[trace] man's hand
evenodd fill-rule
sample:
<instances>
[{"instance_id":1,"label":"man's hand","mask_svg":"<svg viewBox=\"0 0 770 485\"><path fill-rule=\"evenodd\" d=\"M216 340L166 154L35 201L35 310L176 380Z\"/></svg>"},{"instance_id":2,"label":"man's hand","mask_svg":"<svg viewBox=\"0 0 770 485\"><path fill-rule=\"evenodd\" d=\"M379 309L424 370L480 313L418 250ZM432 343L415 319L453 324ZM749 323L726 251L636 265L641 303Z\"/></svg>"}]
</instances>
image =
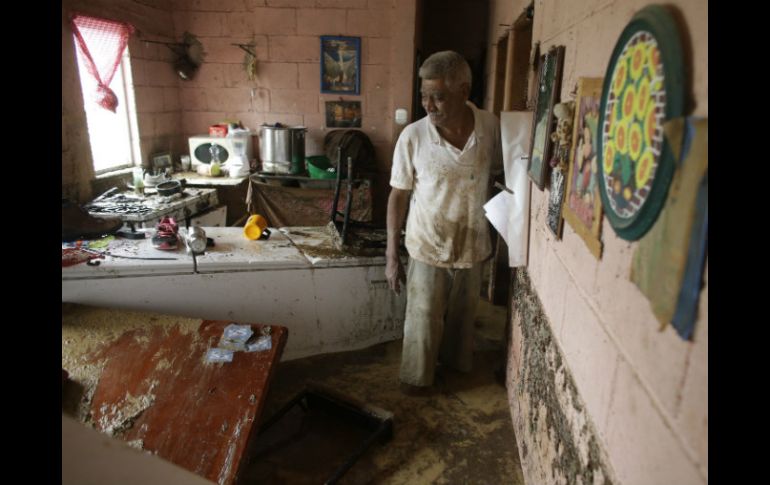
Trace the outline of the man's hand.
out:
<instances>
[{"instance_id":1,"label":"man's hand","mask_svg":"<svg viewBox=\"0 0 770 485\"><path fill-rule=\"evenodd\" d=\"M401 283L406 284L406 278L403 266L399 258L395 257L396 258L387 258L385 273L390 289L394 291L397 295L400 294Z\"/></svg>"}]
</instances>

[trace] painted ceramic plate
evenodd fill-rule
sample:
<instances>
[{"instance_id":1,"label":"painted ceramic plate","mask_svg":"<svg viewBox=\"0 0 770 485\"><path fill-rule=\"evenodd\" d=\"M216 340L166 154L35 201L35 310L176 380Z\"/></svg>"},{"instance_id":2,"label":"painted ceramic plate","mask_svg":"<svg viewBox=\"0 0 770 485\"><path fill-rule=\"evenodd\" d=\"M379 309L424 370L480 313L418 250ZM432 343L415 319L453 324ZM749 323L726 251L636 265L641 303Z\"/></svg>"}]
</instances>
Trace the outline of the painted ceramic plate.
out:
<instances>
[{"instance_id":1,"label":"painted ceramic plate","mask_svg":"<svg viewBox=\"0 0 770 485\"><path fill-rule=\"evenodd\" d=\"M598 144L600 191L606 214L613 228L620 237L627 240L636 240L645 234L655 221L665 200L675 166L673 155L663 132L663 124L668 120L683 115L683 77L682 56L678 32L671 16L665 8L658 6L649 6L637 13L623 31L614 49L605 77L601 101Z\"/></svg>"}]
</instances>

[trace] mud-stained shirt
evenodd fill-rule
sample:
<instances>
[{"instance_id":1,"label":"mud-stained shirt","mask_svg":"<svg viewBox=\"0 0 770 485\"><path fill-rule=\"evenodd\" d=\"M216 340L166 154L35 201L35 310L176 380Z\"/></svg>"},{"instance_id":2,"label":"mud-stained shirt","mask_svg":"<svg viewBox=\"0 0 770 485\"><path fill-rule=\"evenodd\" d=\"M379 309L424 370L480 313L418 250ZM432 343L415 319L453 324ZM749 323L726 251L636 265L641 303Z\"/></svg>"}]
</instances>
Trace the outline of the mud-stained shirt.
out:
<instances>
[{"instance_id":1,"label":"mud-stained shirt","mask_svg":"<svg viewBox=\"0 0 770 485\"><path fill-rule=\"evenodd\" d=\"M491 252L488 225L483 208L488 196L490 173L500 173L502 169L502 157L499 122L494 114L477 108L470 102L466 102L474 114L474 130L461 151L442 138L427 116L405 127L399 137L394 152L390 183L393 188L412 191L406 227L405 245L412 258L435 266L453 268L469 268L488 257Z\"/></svg>"}]
</instances>

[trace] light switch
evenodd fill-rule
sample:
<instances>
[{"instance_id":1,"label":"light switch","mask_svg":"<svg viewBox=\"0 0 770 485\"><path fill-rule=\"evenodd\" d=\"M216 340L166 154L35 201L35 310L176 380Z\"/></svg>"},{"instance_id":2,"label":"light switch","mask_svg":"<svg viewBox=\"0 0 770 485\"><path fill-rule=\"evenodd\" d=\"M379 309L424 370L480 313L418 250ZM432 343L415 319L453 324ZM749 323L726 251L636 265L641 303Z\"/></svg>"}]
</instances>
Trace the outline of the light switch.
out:
<instances>
[{"instance_id":1,"label":"light switch","mask_svg":"<svg viewBox=\"0 0 770 485\"><path fill-rule=\"evenodd\" d=\"M408 113L406 109L400 108L395 110L395 122L400 125L405 125L407 122L407 115Z\"/></svg>"}]
</instances>

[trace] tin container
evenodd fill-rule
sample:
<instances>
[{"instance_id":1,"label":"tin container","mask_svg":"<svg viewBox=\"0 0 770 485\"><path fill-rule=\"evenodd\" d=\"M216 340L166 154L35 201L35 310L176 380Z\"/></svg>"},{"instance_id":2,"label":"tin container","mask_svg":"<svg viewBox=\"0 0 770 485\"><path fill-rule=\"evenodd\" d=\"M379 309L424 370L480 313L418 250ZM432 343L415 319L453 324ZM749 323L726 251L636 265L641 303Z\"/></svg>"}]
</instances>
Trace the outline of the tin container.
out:
<instances>
[{"instance_id":1,"label":"tin container","mask_svg":"<svg viewBox=\"0 0 770 485\"><path fill-rule=\"evenodd\" d=\"M305 146L305 135L307 128L301 126L297 127L289 127L276 124L276 126L262 125L260 132L260 156L262 163L262 172L295 175L304 172Z\"/></svg>"},{"instance_id":2,"label":"tin container","mask_svg":"<svg viewBox=\"0 0 770 485\"><path fill-rule=\"evenodd\" d=\"M189 250L190 251L195 254L202 254L205 252L207 245L207 239L205 231L200 226L194 226L189 228L186 240L186 244Z\"/></svg>"}]
</instances>

